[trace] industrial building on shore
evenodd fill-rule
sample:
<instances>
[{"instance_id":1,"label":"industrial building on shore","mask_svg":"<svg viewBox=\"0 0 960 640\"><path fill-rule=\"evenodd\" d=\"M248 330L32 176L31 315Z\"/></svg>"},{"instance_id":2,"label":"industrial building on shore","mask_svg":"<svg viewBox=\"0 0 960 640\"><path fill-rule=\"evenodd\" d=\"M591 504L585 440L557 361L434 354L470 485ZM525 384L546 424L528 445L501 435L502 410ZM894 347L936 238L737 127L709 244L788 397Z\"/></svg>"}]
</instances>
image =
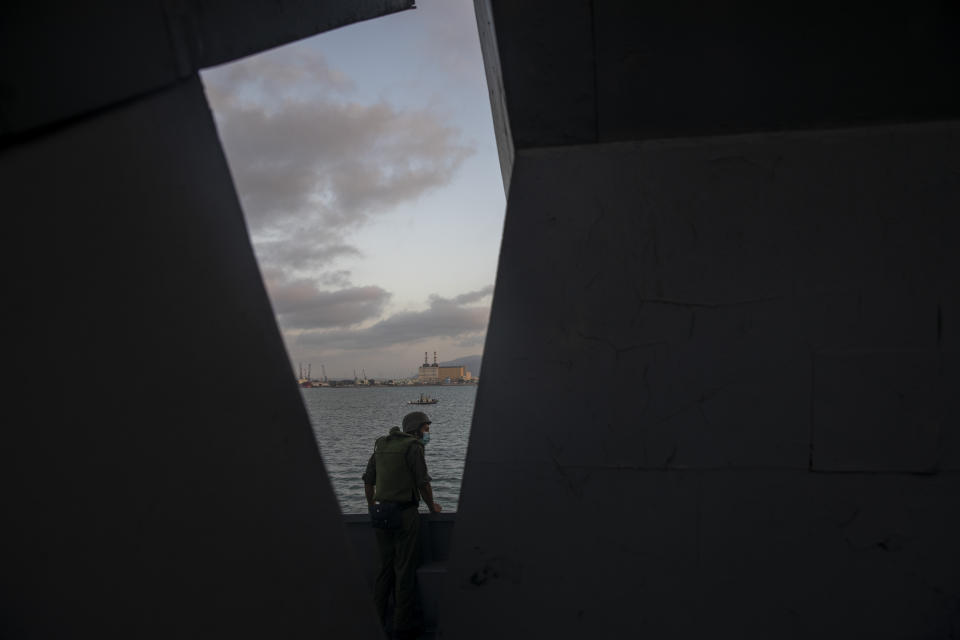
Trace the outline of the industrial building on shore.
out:
<instances>
[{"instance_id":1,"label":"industrial building on shore","mask_svg":"<svg viewBox=\"0 0 960 640\"><path fill-rule=\"evenodd\" d=\"M417 383L422 384L460 383L472 381L472 374L468 371L464 365L454 365L442 366L437 363L437 353L434 352L433 364L428 362L428 353L425 351L423 364L418 368Z\"/></svg>"}]
</instances>

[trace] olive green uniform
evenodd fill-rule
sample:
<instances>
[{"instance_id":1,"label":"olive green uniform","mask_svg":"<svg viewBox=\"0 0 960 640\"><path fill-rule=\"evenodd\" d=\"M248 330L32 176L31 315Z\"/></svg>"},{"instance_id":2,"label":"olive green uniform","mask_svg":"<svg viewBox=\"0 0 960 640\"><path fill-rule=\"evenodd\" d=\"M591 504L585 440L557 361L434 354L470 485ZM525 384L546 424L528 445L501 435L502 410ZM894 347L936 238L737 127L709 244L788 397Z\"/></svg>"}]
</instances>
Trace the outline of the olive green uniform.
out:
<instances>
[{"instance_id":1,"label":"olive green uniform","mask_svg":"<svg viewBox=\"0 0 960 640\"><path fill-rule=\"evenodd\" d=\"M389 596L392 590L395 600L394 627L398 632L414 628L415 574L418 563L418 545L419 517L417 508L420 498L419 488L430 481L425 462L424 446L416 436L403 432L397 427L393 427L387 436L378 438L363 477L364 484L375 485L375 500L379 502L394 502L403 507L401 528L395 530L375 529L380 558L380 569L376 579L374 598L381 622L385 621Z\"/></svg>"}]
</instances>

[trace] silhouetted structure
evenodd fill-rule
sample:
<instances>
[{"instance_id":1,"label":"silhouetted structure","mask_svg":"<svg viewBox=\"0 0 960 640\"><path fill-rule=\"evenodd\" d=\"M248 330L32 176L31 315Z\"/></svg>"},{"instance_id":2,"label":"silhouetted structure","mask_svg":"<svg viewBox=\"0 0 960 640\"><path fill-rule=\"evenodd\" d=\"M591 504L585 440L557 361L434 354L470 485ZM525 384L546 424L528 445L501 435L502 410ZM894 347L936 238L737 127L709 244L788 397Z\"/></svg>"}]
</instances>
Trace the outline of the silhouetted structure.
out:
<instances>
[{"instance_id":1,"label":"silhouetted structure","mask_svg":"<svg viewBox=\"0 0 960 640\"><path fill-rule=\"evenodd\" d=\"M858 2L839 5L606 1L543 3L476 0L508 203L495 295L441 618L445 638L532 637L753 638L956 637L960 627L960 424L956 402L960 340L960 137L956 120L960 110L960 22L955 5L939 1L891 8ZM513 372L538 362L537 374L518 381Z\"/></svg>"},{"instance_id":2,"label":"silhouetted structure","mask_svg":"<svg viewBox=\"0 0 960 640\"><path fill-rule=\"evenodd\" d=\"M6 272L16 280L7 289L11 344L5 365L14 375L2 445L4 546L0 582L0 636L7 638L79 638L84 637L381 638L369 592L357 568L256 264L239 205L197 70L332 28L413 6L412 0L277 3L251 0L223 3L201 0L181 2L7 3L0 18L0 191L11 244ZM150 354L150 377L163 385L147 385L140 376L121 376L133 354ZM68 361L78 368L67 385L49 385L50 361ZM209 376L210 360L232 372L229 377Z\"/></svg>"},{"instance_id":3,"label":"silhouetted structure","mask_svg":"<svg viewBox=\"0 0 960 640\"><path fill-rule=\"evenodd\" d=\"M568 0L548 3L476 0L508 204L505 231L473 433L439 616L444 638L533 637L955 637L960 631L960 427L953 397L958 386L960 182L957 9L950 3L759 5ZM3 445L2 637L379 637L380 633L275 325L196 70L318 32L413 5L411 1L320 2L195 2L23 3L4 8L0 31L0 185L10 238L7 301L13 382ZM117 375L133 353L154 353L152 375L166 381L163 391ZM46 384L48 361L80 362L84 373L57 389ZM227 381L205 375L211 358L234 373ZM526 362L538 362L537 375L517 379Z\"/></svg>"}]
</instances>

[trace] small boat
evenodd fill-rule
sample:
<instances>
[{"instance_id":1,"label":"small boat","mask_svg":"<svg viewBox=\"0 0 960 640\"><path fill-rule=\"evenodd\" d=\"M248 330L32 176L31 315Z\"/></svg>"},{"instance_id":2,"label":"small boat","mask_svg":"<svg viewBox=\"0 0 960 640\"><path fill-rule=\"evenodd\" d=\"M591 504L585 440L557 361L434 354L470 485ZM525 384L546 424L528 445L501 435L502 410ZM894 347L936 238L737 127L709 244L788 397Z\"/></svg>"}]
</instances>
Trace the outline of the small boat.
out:
<instances>
[{"instance_id":1,"label":"small boat","mask_svg":"<svg viewBox=\"0 0 960 640\"><path fill-rule=\"evenodd\" d=\"M408 404L424 405L429 404L436 404L438 401L438 399L430 398L430 395L420 394L419 399L413 401L409 401Z\"/></svg>"}]
</instances>

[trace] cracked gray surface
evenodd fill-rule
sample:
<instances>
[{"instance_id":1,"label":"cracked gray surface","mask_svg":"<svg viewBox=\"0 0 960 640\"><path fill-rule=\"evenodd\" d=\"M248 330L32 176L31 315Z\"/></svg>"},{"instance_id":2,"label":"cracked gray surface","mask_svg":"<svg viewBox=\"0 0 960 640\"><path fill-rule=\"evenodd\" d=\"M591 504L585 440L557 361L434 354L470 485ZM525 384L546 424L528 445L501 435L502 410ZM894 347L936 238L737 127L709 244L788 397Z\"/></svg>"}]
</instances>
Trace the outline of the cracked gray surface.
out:
<instances>
[{"instance_id":1,"label":"cracked gray surface","mask_svg":"<svg viewBox=\"0 0 960 640\"><path fill-rule=\"evenodd\" d=\"M956 385L956 282L960 184L950 173L960 162L957 125L940 124L527 150L516 152L501 259L442 618L444 638L481 638L510 628L509 636L611 637L626 628L651 637L691 637L708 631L728 637L935 637L960 621L960 557L952 540L960 539L957 411L949 405ZM483 567L514 566L507 581Z\"/></svg>"}]
</instances>

